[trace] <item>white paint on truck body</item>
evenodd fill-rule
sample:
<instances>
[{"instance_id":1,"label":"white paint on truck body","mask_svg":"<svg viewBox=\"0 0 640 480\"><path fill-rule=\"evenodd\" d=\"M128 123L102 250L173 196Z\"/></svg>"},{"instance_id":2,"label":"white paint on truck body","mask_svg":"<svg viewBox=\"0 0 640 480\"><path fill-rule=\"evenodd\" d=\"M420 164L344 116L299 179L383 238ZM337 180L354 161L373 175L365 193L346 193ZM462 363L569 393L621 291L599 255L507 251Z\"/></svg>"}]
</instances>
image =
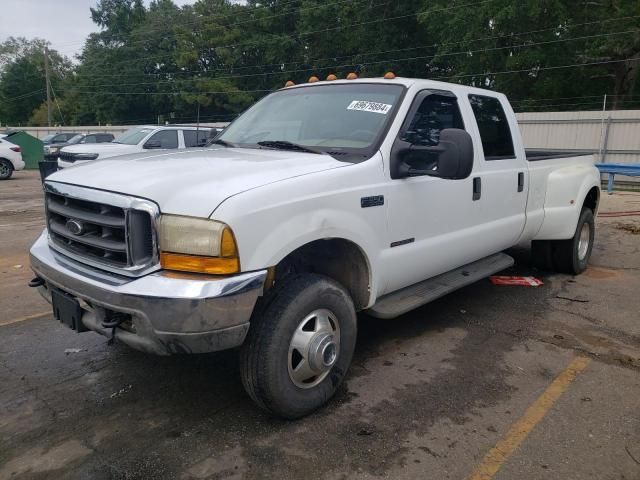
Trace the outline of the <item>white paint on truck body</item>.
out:
<instances>
[{"instance_id":1,"label":"white paint on truck body","mask_svg":"<svg viewBox=\"0 0 640 480\"><path fill-rule=\"evenodd\" d=\"M158 204L160 212L216 219L230 226L236 238L243 272L255 271L274 266L296 249L312 241L333 238L347 239L361 250L368 262L370 281L369 308L381 296L498 252L524 241L544 239L567 239L572 237L587 193L593 188L599 188L600 181L593 157L587 156L528 162L515 116L504 94L440 82L398 78L394 80L370 79L351 81L319 82L313 85L393 82L407 87L403 99L380 147L369 159L358 163L345 162L330 156L291 151L218 147L179 152L146 153L126 160L101 161L56 173L48 180L79 185L146 198ZM393 180L390 175L391 150L414 99L422 90L444 91L457 97L465 128L473 140L475 156L472 175L462 181L423 176ZM512 135L515 158L485 161L479 130L468 95L479 95L498 99L505 110ZM383 195L385 204L371 208L361 208L361 198ZM472 199L474 178L481 178L482 194L480 201ZM518 177L524 178L522 191L518 191ZM399 248L391 244L408 241Z\"/></svg>"}]
</instances>

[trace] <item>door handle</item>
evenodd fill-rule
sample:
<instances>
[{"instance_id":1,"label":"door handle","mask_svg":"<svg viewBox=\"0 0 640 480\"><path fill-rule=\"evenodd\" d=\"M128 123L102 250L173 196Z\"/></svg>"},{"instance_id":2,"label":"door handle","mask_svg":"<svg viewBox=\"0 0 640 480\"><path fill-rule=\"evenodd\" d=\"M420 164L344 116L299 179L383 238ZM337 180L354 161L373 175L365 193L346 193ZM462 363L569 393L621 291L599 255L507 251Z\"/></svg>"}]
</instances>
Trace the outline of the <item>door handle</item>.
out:
<instances>
[{"instance_id":1,"label":"door handle","mask_svg":"<svg viewBox=\"0 0 640 480\"><path fill-rule=\"evenodd\" d=\"M480 177L477 177L473 178L473 201L478 201L481 197L481 192L482 188L481 183L481 179Z\"/></svg>"},{"instance_id":2,"label":"door handle","mask_svg":"<svg viewBox=\"0 0 640 480\"><path fill-rule=\"evenodd\" d=\"M524 182L525 178L524 176L524 172L519 172L518 175L518 192L523 192L524 190Z\"/></svg>"}]
</instances>

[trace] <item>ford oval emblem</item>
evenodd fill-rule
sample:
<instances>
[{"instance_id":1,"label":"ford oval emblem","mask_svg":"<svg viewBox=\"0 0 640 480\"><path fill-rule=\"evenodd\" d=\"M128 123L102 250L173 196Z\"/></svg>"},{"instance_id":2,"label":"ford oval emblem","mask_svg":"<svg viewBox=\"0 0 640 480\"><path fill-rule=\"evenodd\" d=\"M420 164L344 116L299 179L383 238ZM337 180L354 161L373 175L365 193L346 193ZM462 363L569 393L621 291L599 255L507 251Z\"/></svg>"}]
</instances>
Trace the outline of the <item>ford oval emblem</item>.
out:
<instances>
[{"instance_id":1,"label":"ford oval emblem","mask_svg":"<svg viewBox=\"0 0 640 480\"><path fill-rule=\"evenodd\" d=\"M65 225L68 231L74 235L80 235L85 232L84 231L84 227L83 223L77 220L71 219L69 219L66 223Z\"/></svg>"}]
</instances>

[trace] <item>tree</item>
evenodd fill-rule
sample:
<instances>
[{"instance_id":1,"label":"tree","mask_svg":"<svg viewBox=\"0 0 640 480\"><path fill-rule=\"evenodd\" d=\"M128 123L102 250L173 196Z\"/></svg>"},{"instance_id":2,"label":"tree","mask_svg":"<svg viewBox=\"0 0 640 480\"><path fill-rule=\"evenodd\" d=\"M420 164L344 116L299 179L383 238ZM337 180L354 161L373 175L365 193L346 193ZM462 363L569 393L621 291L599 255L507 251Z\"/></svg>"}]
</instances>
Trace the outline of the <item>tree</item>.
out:
<instances>
[{"instance_id":1,"label":"tree","mask_svg":"<svg viewBox=\"0 0 640 480\"><path fill-rule=\"evenodd\" d=\"M580 11L582 20L594 22L599 20L606 19L603 30L607 35L587 40L583 51L578 56L580 60L586 63L595 62L604 62L602 69L607 73L603 75L613 81L612 109L629 108L633 104L639 106L640 102L633 100L633 92L637 85L640 72L640 19L638 15L640 8L640 0L602 0L596 1L584 2L584 8Z\"/></svg>"},{"instance_id":2,"label":"tree","mask_svg":"<svg viewBox=\"0 0 640 480\"><path fill-rule=\"evenodd\" d=\"M19 124L26 123L34 111L46 98L46 89L44 69L44 49L47 44L46 40L38 39L29 40L11 37L0 45L0 122L7 124ZM72 71L71 62L54 50L49 50L50 80L54 91L58 91L62 84Z\"/></svg>"}]
</instances>

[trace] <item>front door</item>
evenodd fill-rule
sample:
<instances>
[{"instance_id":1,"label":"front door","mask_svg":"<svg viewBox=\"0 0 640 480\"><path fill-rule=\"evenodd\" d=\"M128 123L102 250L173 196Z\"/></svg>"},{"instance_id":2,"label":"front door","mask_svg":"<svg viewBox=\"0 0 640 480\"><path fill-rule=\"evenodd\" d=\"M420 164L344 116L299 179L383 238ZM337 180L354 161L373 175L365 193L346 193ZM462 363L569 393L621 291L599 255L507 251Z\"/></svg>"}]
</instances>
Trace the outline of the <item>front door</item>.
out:
<instances>
[{"instance_id":1,"label":"front door","mask_svg":"<svg viewBox=\"0 0 640 480\"><path fill-rule=\"evenodd\" d=\"M468 178L460 180L451 180L428 176L424 176L392 180L388 196L388 214L389 248L382 253L384 284L381 294L388 293L458 267L488 255L491 248L491 237L485 233L479 234L483 221L483 199L474 194L474 178L481 177L480 164L483 154L474 133L474 166L472 174ZM438 144L441 130L449 128L469 129L465 124L458 99L452 92L431 90L418 93L398 136L400 140L423 146L433 146ZM406 163L423 162L411 166L424 170L437 169L437 157L430 159L412 159L408 157Z\"/></svg>"}]
</instances>

